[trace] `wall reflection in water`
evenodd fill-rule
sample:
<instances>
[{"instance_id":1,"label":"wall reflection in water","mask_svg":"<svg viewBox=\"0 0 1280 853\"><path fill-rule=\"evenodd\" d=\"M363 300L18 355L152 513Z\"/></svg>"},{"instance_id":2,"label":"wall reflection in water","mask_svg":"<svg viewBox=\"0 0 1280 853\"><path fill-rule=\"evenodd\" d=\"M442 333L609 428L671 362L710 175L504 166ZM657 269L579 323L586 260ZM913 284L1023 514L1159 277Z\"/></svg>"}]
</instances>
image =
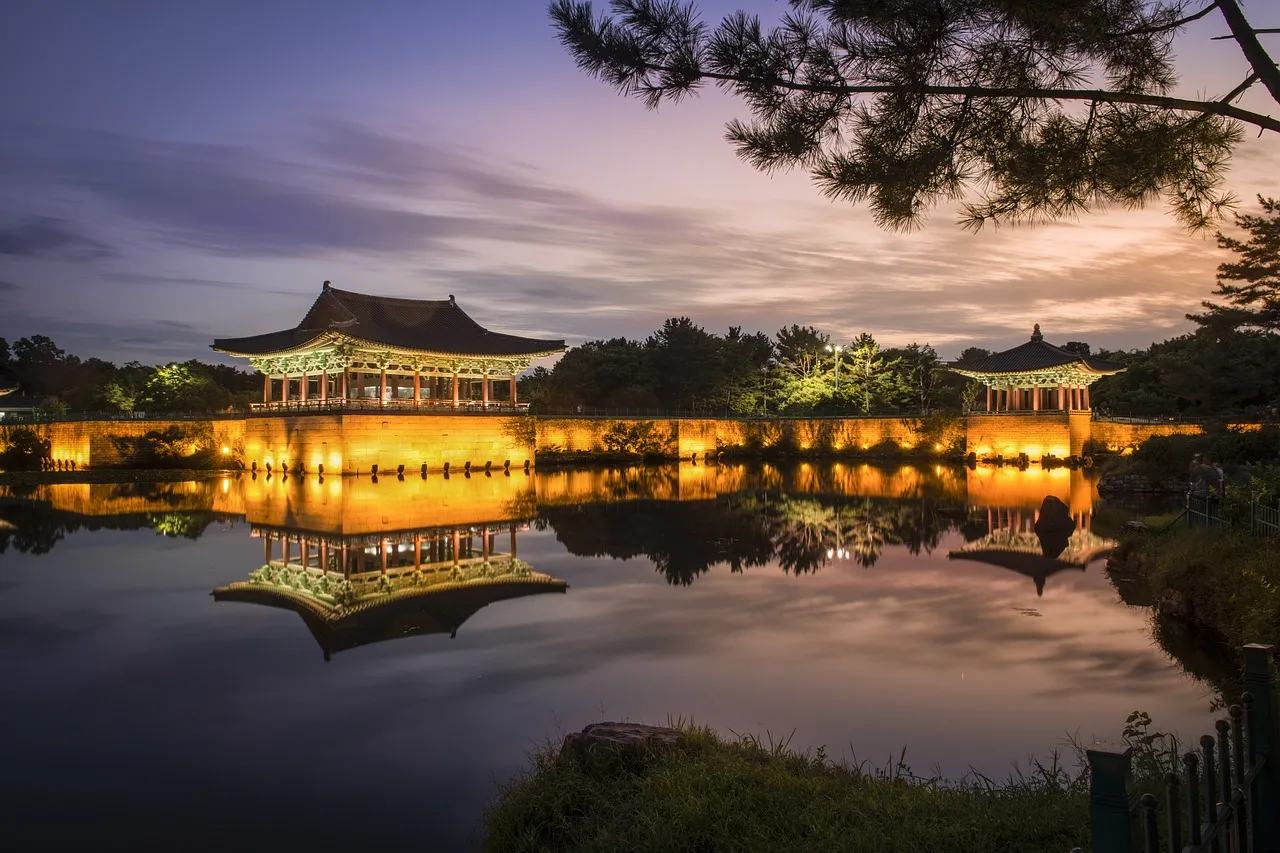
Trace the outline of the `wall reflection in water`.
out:
<instances>
[{"instance_id":1,"label":"wall reflection in water","mask_svg":"<svg viewBox=\"0 0 1280 853\"><path fill-rule=\"evenodd\" d=\"M0 549L43 552L78 527L150 527L165 535L199 536L208 523L243 518L264 544L263 563L241 580L216 589L216 598L267 604L297 611L327 656L336 651L392 637L439 632L451 634L479 608L505 598L566 589L564 582L537 572L517 557L517 532L531 524L551 528L568 552L578 556L647 557L672 585L687 585L716 565L735 571L775 564L788 573L805 574L840 562L870 568L888 547L900 546L913 554L933 552L951 530L963 534L965 544L948 552L953 559L980 561L1028 576L1040 595L1055 572L1082 569L1115 544L1092 530L1097 496L1092 476L1079 470L847 464L698 464L676 466L509 472L371 478L241 476L186 483L138 485L47 485L24 490L0 489Z\"/></svg>"}]
</instances>

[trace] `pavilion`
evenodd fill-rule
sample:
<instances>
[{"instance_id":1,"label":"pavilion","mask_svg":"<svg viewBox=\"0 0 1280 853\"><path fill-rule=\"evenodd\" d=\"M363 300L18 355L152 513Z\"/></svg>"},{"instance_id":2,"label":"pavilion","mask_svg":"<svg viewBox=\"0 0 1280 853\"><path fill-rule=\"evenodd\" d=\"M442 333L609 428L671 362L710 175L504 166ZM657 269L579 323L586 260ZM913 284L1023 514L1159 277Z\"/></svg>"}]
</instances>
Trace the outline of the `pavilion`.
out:
<instances>
[{"instance_id":1,"label":"pavilion","mask_svg":"<svg viewBox=\"0 0 1280 853\"><path fill-rule=\"evenodd\" d=\"M249 579L214 589L214 601L246 602L294 611L300 616L328 661L332 654L368 644L407 637L443 633L453 637L464 622L489 603L532 595L567 591L567 583L534 570L516 555L518 524L435 527L371 534L345 535L255 524L250 534L263 538L265 563L250 574ZM508 553L497 551L498 526L506 527L510 540Z\"/></svg>"},{"instance_id":2,"label":"pavilion","mask_svg":"<svg viewBox=\"0 0 1280 853\"><path fill-rule=\"evenodd\" d=\"M1123 371L1125 366L1060 348L1044 341L1039 324L1035 324L1030 340L1022 345L984 357L949 363L947 367L954 372L986 384L986 410L990 412L1091 411L1089 386L1099 378Z\"/></svg>"},{"instance_id":3,"label":"pavilion","mask_svg":"<svg viewBox=\"0 0 1280 853\"><path fill-rule=\"evenodd\" d=\"M425 300L374 296L336 289L326 280L318 298L295 328L247 337L215 339L213 350L247 359L264 377L263 401L255 409L439 408L452 409L514 409L519 407L515 377L535 359L564 353L565 341L528 338L488 331L465 313L450 294L448 300Z\"/></svg>"}]
</instances>

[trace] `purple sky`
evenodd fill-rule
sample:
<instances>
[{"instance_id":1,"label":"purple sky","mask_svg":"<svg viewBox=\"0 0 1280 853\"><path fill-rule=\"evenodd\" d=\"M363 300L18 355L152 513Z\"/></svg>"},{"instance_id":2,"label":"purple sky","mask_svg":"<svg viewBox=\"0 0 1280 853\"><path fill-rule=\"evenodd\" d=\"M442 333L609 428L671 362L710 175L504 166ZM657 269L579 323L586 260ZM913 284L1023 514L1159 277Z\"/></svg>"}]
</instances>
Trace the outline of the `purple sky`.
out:
<instances>
[{"instance_id":1,"label":"purple sky","mask_svg":"<svg viewBox=\"0 0 1280 853\"><path fill-rule=\"evenodd\" d=\"M476 319L496 330L569 340L645 335L669 316L685 314L716 332L735 325L772 332L790 322L815 324L842 340L870 330L884 343L931 342L946 357L971 344L1004 347L1020 343L1038 321L1051 341L1086 339L1098 346L1140 346L1187 330L1184 314L1209 295L1221 254L1210 237L1186 235L1157 207L1144 211L1107 211L1055 226L966 232L941 208L917 234L877 230L865 211L823 199L802 174L767 176L740 162L722 137L723 123L748 111L716 90L654 114L578 72L553 35L542 0L185 1L8 0L0 27L0 246L0 338L43 333L77 354L147 362L212 355L211 338L266 332L295 324L327 278L342 289L437 299L452 293ZM1221 93L1245 77L1245 63L1231 43L1208 41L1226 27L1212 14L1179 40L1184 94ZM1256 193L1279 195L1280 140L1249 134L1234 163L1230 184L1249 209ZM739 7L774 19L786 6L773 0L702 3L710 20ZM1256 0L1248 5L1258 27L1280 25ZM1251 92L1241 103L1274 114L1263 93Z\"/></svg>"}]
</instances>

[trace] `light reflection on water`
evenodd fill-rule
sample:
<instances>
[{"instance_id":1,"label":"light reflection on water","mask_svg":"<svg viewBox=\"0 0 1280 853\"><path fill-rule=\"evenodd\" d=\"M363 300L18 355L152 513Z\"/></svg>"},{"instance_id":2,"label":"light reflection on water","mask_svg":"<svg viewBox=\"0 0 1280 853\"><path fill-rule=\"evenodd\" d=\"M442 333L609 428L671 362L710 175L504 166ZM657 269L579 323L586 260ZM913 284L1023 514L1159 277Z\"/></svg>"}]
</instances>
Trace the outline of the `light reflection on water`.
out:
<instances>
[{"instance_id":1,"label":"light reflection on water","mask_svg":"<svg viewBox=\"0 0 1280 853\"><path fill-rule=\"evenodd\" d=\"M17 809L19 828L59 840L112 837L206 849L268 849L274 844L465 850L484 802L536 741L605 717L660 722L678 714L736 732L795 734L793 744L881 763L905 744L913 768L959 775L970 766L998 776L1029 754L1045 755L1068 733L1115 738L1130 710L1147 709L1161 726L1195 733L1208 724L1209 689L1187 677L1149 638L1147 610L1125 606L1101 570L1108 536L1127 516L1099 505L1091 479L1081 471L812 464L790 466L685 466L660 468L383 478L230 479L154 486L60 485L0 492L0 586L0 676L20 688L6 704L14 737L0 741L1 795ZM1069 521L1057 540L1036 517L1050 494Z\"/></svg>"}]
</instances>

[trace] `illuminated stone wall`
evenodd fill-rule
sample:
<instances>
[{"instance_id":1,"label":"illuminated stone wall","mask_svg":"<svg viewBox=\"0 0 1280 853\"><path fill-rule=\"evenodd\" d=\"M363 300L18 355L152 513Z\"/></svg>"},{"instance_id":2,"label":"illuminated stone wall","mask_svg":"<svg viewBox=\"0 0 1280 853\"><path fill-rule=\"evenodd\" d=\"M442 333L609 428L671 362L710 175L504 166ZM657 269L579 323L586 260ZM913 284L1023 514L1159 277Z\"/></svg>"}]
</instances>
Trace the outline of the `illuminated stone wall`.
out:
<instances>
[{"instance_id":1,"label":"illuminated stone wall","mask_svg":"<svg viewBox=\"0 0 1280 853\"><path fill-rule=\"evenodd\" d=\"M1149 438L1158 435L1190 434L1194 435L1203 433L1203 428L1197 424L1175 423L1163 424L1141 424L1119 423L1100 420L1092 423L1091 430L1092 438L1114 452L1130 452ZM1259 425L1239 425L1245 429L1255 428Z\"/></svg>"},{"instance_id":2,"label":"illuminated stone wall","mask_svg":"<svg viewBox=\"0 0 1280 853\"><path fill-rule=\"evenodd\" d=\"M462 415L338 414L250 418L245 421L245 461L264 467L268 461L277 469L283 461L294 467L300 462L314 472L322 463L328 473L369 472L375 463L383 471L393 471L401 464L415 473L423 462L437 471L446 463L458 470L468 462L481 469L487 461L500 469L508 459L514 467L522 467L527 458L532 463L533 449L524 444L519 419Z\"/></svg>"},{"instance_id":3,"label":"illuminated stone wall","mask_svg":"<svg viewBox=\"0 0 1280 853\"><path fill-rule=\"evenodd\" d=\"M7 443L9 432L19 429L31 429L50 442L51 458L63 462L74 462L77 467L108 467L137 465L144 461L149 451L148 434L165 432L175 427L187 434L208 434L215 446L238 452L244 433L244 420L190 420L176 421L149 419L98 421L63 422L51 424L0 426L0 442Z\"/></svg>"},{"instance_id":4,"label":"illuminated stone wall","mask_svg":"<svg viewBox=\"0 0 1280 853\"><path fill-rule=\"evenodd\" d=\"M876 418L825 418L761 421L715 420L718 446L723 450L738 449L747 450L780 446L793 447L801 451L826 450L838 452L845 451L867 450L883 442L892 442L899 447L910 450L929 440L936 445L935 450L942 450L964 435L964 424L960 419L943 427L937 434L930 434L926 422L917 418L880 417Z\"/></svg>"},{"instance_id":5,"label":"illuminated stone wall","mask_svg":"<svg viewBox=\"0 0 1280 853\"><path fill-rule=\"evenodd\" d=\"M368 472L375 463L385 472L402 464L415 473L424 461L434 471L447 462L456 470L469 462L477 469L489 461L499 470L507 459L517 469L537 453L604 454L620 437L636 436L663 455L701 459L718 451L755 451L778 447L803 452L865 452L886 441L904 449L947 450L960 441L979 456L1028 454L1033 460L1047 454L1062 457L1081 455L1090 438L1114 452L1128 452L1153 435L1202 433L1196 424L1137 424L1091 421L1089 412L1055 412L974 415L937 427L913 418L826 418L771 420L555 418L392 414L325 414L200 421L133 420L72 422L28 426L0 424L0 447L14 429L32 429L51 442L52 457L84 467L130 466L142 463L148 448L147 435L172 429L210 434L216 446L228 448L230 457L259 465L301 462L312 472L322 463L328 473ZM1258 425L1233 425L1240 430Z\"/></svg>"}]
</instances>

